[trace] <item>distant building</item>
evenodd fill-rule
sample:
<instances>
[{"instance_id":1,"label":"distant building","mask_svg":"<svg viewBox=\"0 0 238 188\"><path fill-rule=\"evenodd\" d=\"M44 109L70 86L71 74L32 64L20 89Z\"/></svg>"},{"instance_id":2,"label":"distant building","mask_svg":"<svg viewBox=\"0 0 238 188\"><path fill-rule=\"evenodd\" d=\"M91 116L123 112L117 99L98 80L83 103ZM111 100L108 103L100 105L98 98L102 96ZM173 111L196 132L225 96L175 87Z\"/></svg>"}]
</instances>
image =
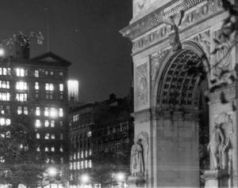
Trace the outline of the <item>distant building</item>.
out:
<instances>
[{"instance_id":1,"label":"distant building","mask_svg":"<svg viewBox=\"0 0 238 188\"><path fill-rule=\"evenodd\" d=\"M85 173L91 173L92 165L92 128L94 125L94 109L95 105L93 104L87 104L81 106L72 108L70 111L70 129L69 133L70 141L70 152L69 159L70 181L71 185L76 185L80 184L80 176Z\"/></svg>"},{"instance_id":2,"label":"distant building","mask_svg":"<svg viewBox=\"0 0 238 188\"><path fill-rule=\"evenodd\" d=\"M47 166L53 166L57 168L58 172L62 172L65 168L68 161L68 115L68 100L67 91L68 69L71 63L56 55L50 52L29 60L29 52L23 52L25 54L2 58L1 57L0 62L0 122L1 126L6 126L11 124L14 118L23 115L27 115L32 120L35 131L35 137L37 145L35 149L43 155L43 163Z\"/></svg>"},{"instance_id":3,"label":"distant building","mask_svg":"<svg viewBox=\"0 0 238 188\"><path fill-rule=\"evenodd\" d=\"M69 79L67 83L68 87L68 99L70 102L71 103L78 103L79 101L79 82L78 80L74 80L70 79L70 81Z\"/></svg>"},{"instance_id":4,"label":"distant building","mask_svg":"<svg viewBox=\"0 0 238 188\"><path fill-rule=\"evenodd\" d=\"M129 172L130 148L133 142L133 120L130 114L132 106L131 101L127 98L119 99L114 95L112 94L109 99L98 103L84 105L73 109L70 113L70 181L71 186L81 184L80 177L86 173L90 178L90 183L96 185L104 187L109 184L115 184L115 180L112 175L121 172L128 174Z\"/></svg>"}]
</instances>

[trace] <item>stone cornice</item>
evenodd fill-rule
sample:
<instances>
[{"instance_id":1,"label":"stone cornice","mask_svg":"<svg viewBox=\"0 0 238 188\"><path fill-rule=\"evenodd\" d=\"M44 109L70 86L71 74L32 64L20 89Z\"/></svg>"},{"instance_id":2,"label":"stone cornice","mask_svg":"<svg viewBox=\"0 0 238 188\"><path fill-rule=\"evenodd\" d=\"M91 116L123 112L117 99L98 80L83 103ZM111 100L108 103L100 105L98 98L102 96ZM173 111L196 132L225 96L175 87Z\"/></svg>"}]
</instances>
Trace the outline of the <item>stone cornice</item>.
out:
<instances>
[{"instance_id":1,"label":"stone cornice","mask_svg":"<svg viewBox=\"0 0 238 188\"><path fill-rule=\"evenodd\" d=\"M201 3L206 3L208 4L210 9L215 12L218 11L218 7L222 7L221 1L219 0L209 0L211 1L203 0L185 0L181 2L181 3L174 7L170 8L172 4L170 3L158 9L139 20L126 27L119 32L121 32L123 36L130 38L132 40L152 29L164 23L163 19L169 16L174 15L180 11L181 10L187 11L189 9ZM193 20L188 20L190 23L190 25ZM209 10L205 10L203 11L207 11Z\"/></svg>"}]
</instances>

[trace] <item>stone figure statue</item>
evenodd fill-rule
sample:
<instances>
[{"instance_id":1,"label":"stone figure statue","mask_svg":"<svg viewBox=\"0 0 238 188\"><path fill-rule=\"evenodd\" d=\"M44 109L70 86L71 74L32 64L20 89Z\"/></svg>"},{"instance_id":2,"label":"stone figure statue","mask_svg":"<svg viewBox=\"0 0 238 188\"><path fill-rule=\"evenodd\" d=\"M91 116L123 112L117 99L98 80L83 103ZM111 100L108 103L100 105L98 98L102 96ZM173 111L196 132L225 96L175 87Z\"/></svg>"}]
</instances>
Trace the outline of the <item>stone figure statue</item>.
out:
<instances>
[{"instance_id":1,"label":"stone figure statue","mask_svg":"<svg viewBox=\"0 0 238 188\"><path fill-rule=\"evenodd\" d=\"M142 140L140 139L136 141L135 142L131 149L131 154L130 167L131 175L134 176L140 176L144 175L144 171L145 167L144 164L143 149Z\"/></svg>"},{"instance_id":2,"label":"stone figure statue","mask_svg":"<svg viewBox=\"0 0 238 188\"><path fill-rule=\"evenodd\" d=\"M221 124L215 124L213 132L211 136L210 141L208 145L208 148L210 152L213 164L213 168L216 169L221 168L222 158L224 155L225 138L221 128Z\"/></svg>"}]
</instances>

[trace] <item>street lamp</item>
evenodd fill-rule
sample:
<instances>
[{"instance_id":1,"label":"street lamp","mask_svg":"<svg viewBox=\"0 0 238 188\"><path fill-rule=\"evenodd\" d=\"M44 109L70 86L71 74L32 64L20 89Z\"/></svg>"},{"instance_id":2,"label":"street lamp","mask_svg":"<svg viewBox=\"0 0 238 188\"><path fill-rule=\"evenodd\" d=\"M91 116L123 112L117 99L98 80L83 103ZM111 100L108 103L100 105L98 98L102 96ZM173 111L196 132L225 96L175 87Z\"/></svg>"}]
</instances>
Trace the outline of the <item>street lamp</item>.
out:
<instances>
[{"instance_id":1,"label":"street lamp","mask_svg":"<svg viewBox=\"0 0 238 188\"><path fill-rule=\"evenodd\" d=\"M89 183L90 179L89 175L87 174L82 174L80 178L80 180L82 184L86 184Z\"/></svg>"},{"instance_id":2,"label":"street lamp","mask_svg":"<svg viewBox=\"0 0 238 188\"><path fill-rule=\"evenodd\" d=\"M126 177L125 173L121 172L119 172L115 174L115 179L117 182L120 188L121 187L125 187L126 186L125 183Z\"/></svg>"},{"instance_id":3,"label":"street lamp","mask_svg":"<svg viewBox=\"0 0 238 188\"><path fill-rule=\"evenodd\" d=\"M54 167L49 167L48 169L48 173L50 177L55 177L57 174L57 169Z\"/></svg>"}]
</instances>

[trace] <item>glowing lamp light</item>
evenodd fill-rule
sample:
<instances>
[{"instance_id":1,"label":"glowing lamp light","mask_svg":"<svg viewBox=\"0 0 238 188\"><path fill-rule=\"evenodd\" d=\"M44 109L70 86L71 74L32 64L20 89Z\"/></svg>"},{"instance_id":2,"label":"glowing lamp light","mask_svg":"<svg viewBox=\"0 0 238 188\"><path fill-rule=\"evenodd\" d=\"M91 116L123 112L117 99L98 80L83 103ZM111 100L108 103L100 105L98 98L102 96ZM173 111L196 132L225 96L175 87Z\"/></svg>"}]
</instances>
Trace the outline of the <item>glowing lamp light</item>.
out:
<instances>
[{"instance_id":1,"label":"glowing lamp light","mask_svg":"<svg viewBox=\"0 0 238 188\"><path fill-rule=\"evenodd\" d=\"M115 177L117 178L115 179L119 182L121 182L125 181L125 174L121 172L117 173Z\"/></svg>"},{"instance_id":2,"label":"glowing lamp light","mask_svg":"<svg viewBox=\"0 0 238 188\"><path fill-rule=\"evenodd\" d=\"M0 57L3 57L5 55L5 51L4 48L0 48Z\"/></svg>"},{"instance_id":3,"label":"glowing lamp light","mask_svg":"<svg viewBox=\"0 0 238 188\"><path fill-rule=\"evenodd\" d=\"M54 177L57 175L57 169L54 167L50 167L48 170L48 172L49 176Z\"/></svg>"},{"instance_id":4,"label":"glowing lamp light","mask_svg":"<svg viewBox=\"0 0 238 188\"><path fill-rule=\"evenodd\" d=\"M83 174L80 178L80 179L83 184L87 184L90 180L90 178L88 174Z\"/></svg>"}]
</instances>

